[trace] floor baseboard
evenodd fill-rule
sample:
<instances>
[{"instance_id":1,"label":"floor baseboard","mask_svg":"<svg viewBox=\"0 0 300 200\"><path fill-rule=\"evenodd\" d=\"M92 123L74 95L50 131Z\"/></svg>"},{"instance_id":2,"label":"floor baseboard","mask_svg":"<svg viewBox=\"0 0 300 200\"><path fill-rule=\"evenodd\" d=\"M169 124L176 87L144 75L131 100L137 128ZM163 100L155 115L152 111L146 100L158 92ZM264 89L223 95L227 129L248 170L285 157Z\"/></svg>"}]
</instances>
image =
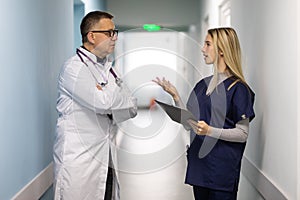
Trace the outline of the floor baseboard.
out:
<instances>
[{"instance_id":1,"label":"floor baseboard","mask_svg":"<svg viewBox=\"0 0 300 200\"><path fill-rule=\"evenodd\" d=\"M287 200L288 199L283 193L269 178L265 176L261 170L256 167L253 163L244 156L243 159L242 173L256 189L265 199L266 199Z\"/></svg>"},{"instance_id":2,"label":"floor baseboard","mask_svg":"<svg viewBox=\"0 0 300 200\"><path fill-rule=\"evenodd\" d=\"M13 200L38 200L47 190L52 184L53 182L53 162L52 162L43 170L31 181L20 190L12 199Z\"/></svg>"}]
</instances>

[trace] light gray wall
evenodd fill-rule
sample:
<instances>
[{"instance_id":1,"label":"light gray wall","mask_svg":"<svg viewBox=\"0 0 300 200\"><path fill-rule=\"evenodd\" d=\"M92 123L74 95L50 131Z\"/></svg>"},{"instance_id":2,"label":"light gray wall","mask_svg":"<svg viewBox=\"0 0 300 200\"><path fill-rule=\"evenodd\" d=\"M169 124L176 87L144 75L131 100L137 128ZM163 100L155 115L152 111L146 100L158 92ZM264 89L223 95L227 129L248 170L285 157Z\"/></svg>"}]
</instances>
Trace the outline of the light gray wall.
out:
<instances>
[{"instance_id":1,"label":"light gray wall","mask_svg":"<svg viewBox=\"0 0 300 200\"><path fill-rule=\"evenodd\" d=\"M252 163L255 170L262 177L270 182L275 188L289 199L299 199L299 139L300 135L299 128L299 97L300 93L299 82L300 75L299 70L299 4L297 0L289 0L285 1L273 0L256 0L252 1L244 0L231 0L231 14L232 26L237 30L242 47L246 79L256 94L255 107L256 117L250 125L250 132L246 149L245 156L247 163ZM201 24L207 16L210 27L214 27L218 26L218 7L213 5L213 1L207 0L202 0L200 6ZM269 191L264 194L258 194L265 189L254 182L249 182L243 175L239 195L239 199L247 200L254 196L261 198ZM277 199L277 196L270 199Z\"/></svg>"},{"instance_id":2,"label":"light gray wall","mask_svg":"<svg viewBox=\"0 0 300 200\"><path fill-rule=\"evenodd\" d=\"M76 52L76 48L77 48L82 45L82 39L80 31L80 25L81 21L85 14L85 7L83 3L81 4L75 4L74 7L74 52Z\"/></svg>"},{"instance_id":3,"label":"light gray wall","mask_svg":"<svg viewBox=\"0 0 300 200\"><path fill-rule=\"evenodd\" d=\"M92 11L96 10L100 10L105 11L106 9L106 0L80 0L84 3L85 7L85 14L86 14Z\"/></svg>"},{"instance_id":4,"label":"light gray wall","mask_svg":"<svg viewBox=\"0 0 300 200\"><path fill-rule=\"evenodd\" d=\"M55 108L57 92L56 88L59 69L65 60L72 54L73 40L73 0L67 0L63 1L57 0L48 1L32 0L26 1L9 1L1 2L0 17L2 21L0 36L1 49L0 50L1 59L0 88L1 94L0 103L1 107L0 118L1 127L0 136L0 199L9 199L30 181L52 161L52 147L55 129L55 124L57 115Z\"/></svg>"},{"instance_id":5,"label":"light gray wall","mask_svg":"<svg viewBox=\"0 0 300 200\"><path fill-rule=\"evenodd\" d=\"M299 115L296 110L299 106L299 83L297 86L297 81L299 78L298 67L299 57L299 50L297 53L297 38L299 34L296 29L299 24L296 13L300 11L297 7L297 0L278 1L268 0L261 1L257 0L252 1L242 0L232 0L232 23L239 32L246 63L246 74L250 84L256 93L256 101L255 105L256 117L251 126L250 130L250 134L245 155L264 175L272 181L274 185L286 195L290 199L299 199L297 192L299 185L299 179L297 179L298 170L297 163L299 159L298 139L299 135Z\"/></svg>"}]
</instances>

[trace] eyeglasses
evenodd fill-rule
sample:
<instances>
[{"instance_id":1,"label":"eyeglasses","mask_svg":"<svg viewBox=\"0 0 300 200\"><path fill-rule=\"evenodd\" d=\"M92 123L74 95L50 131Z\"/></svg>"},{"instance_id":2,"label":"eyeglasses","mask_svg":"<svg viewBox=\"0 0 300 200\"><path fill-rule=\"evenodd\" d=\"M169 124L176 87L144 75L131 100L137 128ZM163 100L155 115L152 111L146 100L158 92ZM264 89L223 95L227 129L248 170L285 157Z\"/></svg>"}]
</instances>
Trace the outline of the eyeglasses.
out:
<instances>
[{"instance_id":1,"label":"eyeglasses","mask_svg":"<svg viewBox=\"0 0 300 200\"><path fill-rule=\"evenodd\" d=\"M98 33L107 33L105 34L109 36L107 37L111 37L118 36L118 34L119 30L117 29L111 30L113 29L109 30L94 30L89 32Z\"/></svg>"}]
</instances>

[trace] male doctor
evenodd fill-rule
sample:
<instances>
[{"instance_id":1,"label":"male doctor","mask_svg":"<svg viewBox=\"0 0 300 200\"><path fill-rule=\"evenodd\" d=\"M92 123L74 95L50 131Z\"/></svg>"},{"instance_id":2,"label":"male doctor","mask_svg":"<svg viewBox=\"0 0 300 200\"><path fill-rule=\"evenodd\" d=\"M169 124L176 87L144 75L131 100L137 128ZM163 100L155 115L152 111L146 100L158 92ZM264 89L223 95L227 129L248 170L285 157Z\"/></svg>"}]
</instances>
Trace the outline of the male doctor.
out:
<instances>
[{"instance_id":1,"label":"male doctor","mask_svg":"<svg viewBox=\"0 0 300 200\"><path fill-rule=\"evenodd\" d=\"M77 49L76 55L70 58L64 65L59 76L57 108L59 115L57 122L57 131L54 147L55 180L54 185L55 200L115 200L119 199L119 187L116 166L116 160L114 148L114 142L117 123L135 117L137 113L136 99L132 97L113 69L110 62L106 57L113 52L118 33L112 20L113 16L109 13L98 11L94 11L87 14L83 19L80 26L82 38L83 46Z\"/></svg>"}]
</instances>

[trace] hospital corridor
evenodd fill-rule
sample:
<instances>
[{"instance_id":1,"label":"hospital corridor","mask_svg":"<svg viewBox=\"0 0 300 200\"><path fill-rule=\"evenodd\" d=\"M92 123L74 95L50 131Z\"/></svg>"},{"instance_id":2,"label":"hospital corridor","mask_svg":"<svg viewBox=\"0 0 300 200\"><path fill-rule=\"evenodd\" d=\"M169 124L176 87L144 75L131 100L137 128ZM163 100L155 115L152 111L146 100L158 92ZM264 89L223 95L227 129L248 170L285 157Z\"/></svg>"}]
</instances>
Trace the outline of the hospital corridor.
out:
<instances>
[{"instance_id":1,"label":"hospital corridor","mask_svg":"<svg viewBox=\"0 0 300 200\"><path fill-rule=\"evenodd\" d=\"M209 29L221 27L233 27L237 33L241 48L242 66L245 79L255 94L254 108L255 116L249 125L249 132L242 160L237 195L237 200L300 200L300 194L300 0L294 0L160 0L51 0L7 1L1 0L0 16L3 20L0 35L1 48L0 53L2 62L0 75L1 105L0 120L1 124L0 143L0 200L54 200L54 176L55 172L53 154L55 150L56 126L59 115L57 111L59 74L64 63L77 52L83 41L80 31L80 24L84 16L91 11L99 10L111 13L116 30L104 31L117 40L113 51L108 58L121 81L126 86L125 91L136 99L137 115L125 121L112 122L117 129L111 147L116 153L116 165L120 189L120 200L194 200L193 187L185 182L188 168L188 153L194 136L189 129L170 117L164 109L155 100L177 107L177 103L164 87L158 84L157 80L168 80L176 87L184 106L188 103L194 87L201 80L214 74L212 65L206 64L207 56L203 49L207 41L206 36ZM95 178L96 174L91 174L89 178Z\"/></svg>"}]
</instances>

